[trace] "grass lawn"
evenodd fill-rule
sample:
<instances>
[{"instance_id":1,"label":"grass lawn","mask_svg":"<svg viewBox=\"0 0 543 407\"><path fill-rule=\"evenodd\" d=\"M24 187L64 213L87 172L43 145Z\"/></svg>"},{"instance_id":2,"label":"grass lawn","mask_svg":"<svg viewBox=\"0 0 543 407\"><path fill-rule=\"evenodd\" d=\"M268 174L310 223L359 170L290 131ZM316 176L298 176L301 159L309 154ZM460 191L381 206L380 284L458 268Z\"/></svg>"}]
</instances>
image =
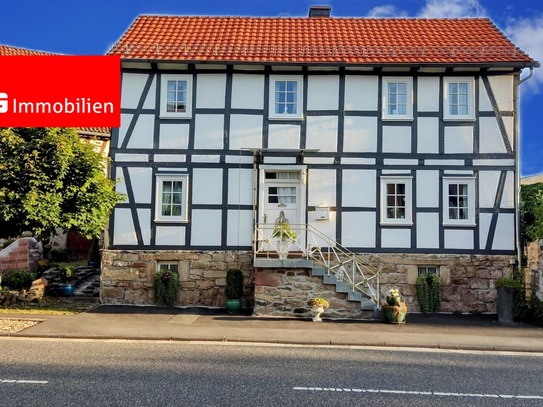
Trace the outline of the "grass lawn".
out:
<instances>
[{"instance_id":1,"label":"grass lawn","mask_svg":"<svg viewBox=\"0 0 543 407\"><path fill-rule=\"evenodd\" d=\"M5 314L22 314L45 315L73 315L90 310L98 305L97 298L89 297L90 298L75 297L56 297L46 296L38 303L32 303L32 305L0 307L0 315Z\"/></svg>"}]
</instances>

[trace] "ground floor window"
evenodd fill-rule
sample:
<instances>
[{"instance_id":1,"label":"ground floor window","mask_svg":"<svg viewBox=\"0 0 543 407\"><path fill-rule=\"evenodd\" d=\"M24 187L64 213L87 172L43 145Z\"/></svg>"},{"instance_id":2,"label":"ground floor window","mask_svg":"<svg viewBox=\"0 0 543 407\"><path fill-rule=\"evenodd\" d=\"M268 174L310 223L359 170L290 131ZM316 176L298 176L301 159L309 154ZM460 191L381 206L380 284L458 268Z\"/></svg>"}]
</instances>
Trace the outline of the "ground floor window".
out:
<instances>
[{"instance_id":1,"label":"ground floor window","mask_svg":"<svg viewBox=\"0 0 543 407\"><path fill-rule=\"evenodd\" d=\"M438 274L438 267L434 266L418 266L418 274L419 276L425 273L429 273Z\"/></svg>"},{"instance_id":2,"label":"ground floor window","mask_svg":"<svg viewBox=\"0 0 543 407\"><path fill-rule=\"evenodd\" d=\"M178 263L164 262L159 262L158 265L158 271L171 271L177 273L179 272L179 265Z\"/></svg>"}]
</instances>

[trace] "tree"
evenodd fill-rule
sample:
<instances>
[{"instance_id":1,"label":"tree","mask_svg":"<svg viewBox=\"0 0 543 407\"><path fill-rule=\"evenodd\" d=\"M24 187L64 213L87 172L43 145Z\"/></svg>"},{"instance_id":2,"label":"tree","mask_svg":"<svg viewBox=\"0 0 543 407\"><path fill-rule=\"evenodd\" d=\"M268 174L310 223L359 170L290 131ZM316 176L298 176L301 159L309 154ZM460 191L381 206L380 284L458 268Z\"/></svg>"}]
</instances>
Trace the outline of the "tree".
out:
<instances>
[{"instance_id":1,"label":"tree","mask_svg":"<svg viewBox=\"0 0 543 407\"><path fill-rule=\"evenodd\" d=\"M543 238L543 183L536 183L538 184L526 185L522 185L521 190L521 237L522 241L535 241Z\"/></svg>"},{"instance_id":2,"label":"tree","mask_svg":"<svg viewBox=\"0 0 543 407\"><path fill-rule=\"evenodd\" d=\"M89 238L99 236L106 226L111 212L116 203L122 201L124 197L114 191L115 183L106 177L102 157L96 153L91 145L83 143L74 129L56 128L0 128L0 237L16 237L26 230L32 231L38 238L47 239L58 227L66 231L72 228Z\"/></svg>"}]
</instances>

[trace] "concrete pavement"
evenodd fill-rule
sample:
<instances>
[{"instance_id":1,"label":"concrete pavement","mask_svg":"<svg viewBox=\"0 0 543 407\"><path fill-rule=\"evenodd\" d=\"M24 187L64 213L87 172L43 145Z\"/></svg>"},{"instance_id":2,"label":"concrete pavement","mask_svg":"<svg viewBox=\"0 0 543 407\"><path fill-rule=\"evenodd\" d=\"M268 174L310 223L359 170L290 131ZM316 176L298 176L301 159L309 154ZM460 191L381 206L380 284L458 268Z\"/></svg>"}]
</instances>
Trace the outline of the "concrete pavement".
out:
<instances>
[{"instance_id":1,"label":"concrete pavement","mask_svg":"<svg viewBox=\"0 0 543 407\"><path fill-rule=\"evenodd\" d=\"M41 323L9 336L16 337L68 338L159 340L248 342L289 344L375 346L499 351L543 352L543 327L521 323L506 325L498 323L495 316L487 315L408 314L406 325L390 325L377 321L325 320L321 323L315 323L308 319L253 317L249 315L227 315L223 309L142 307L101 305L89 311L74 315L51 315L1 314L0 318L40 320Z\"/></svg>"}]
</instances>

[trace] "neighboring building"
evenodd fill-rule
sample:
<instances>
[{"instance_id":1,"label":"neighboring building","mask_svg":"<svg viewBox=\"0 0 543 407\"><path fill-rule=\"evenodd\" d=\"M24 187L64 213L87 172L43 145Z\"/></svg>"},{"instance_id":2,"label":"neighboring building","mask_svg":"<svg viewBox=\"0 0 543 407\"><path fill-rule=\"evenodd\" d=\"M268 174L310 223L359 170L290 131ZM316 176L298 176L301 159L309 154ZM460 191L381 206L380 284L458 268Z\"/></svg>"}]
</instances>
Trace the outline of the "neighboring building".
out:
<instances>
[{"instance_id":1,"label":"neighboring building","mask_svg":"<svg viewBox=\"0 0 543 407\"><path fill-rule=\"evenodd\" d=\"M543 183L543 173L539 173L541 174L535 174L530 176L522 177L521 180L521 185L530 185L538 183Z\"/></svg>"},{"instance_id":2,"label":"neighboring building","mask_svg":"<svg viewBox=\"0 0 543 407\"><path fill-rule=\"evenodd\" d=\"M518 134L518 88L521 69L540 65L516 47L487 19L376 19L328 17L328 8L319 8L313 18L285 18L139 16L108 54L122 56L122 125L112 131L112 177L121 180L117 188L129 198L116 207L110 225L108 250L104 252L101 298L104 303L152 303L154 272L162 267L177 269L181 280L180 305L223 306L225 269L234 266L244 269L248 304L253 305L253 282L255 314L289 314L305 312L305 300L315 293L330 298L332 315L359 317L391 288L399 288L411 311L418 309L414 282L420 272L438 272L443 279L443 311L495 311L494 280L508 273L515 251L515 201ZM287 261L275 258L279 244L271 238L275 222L283 214L298 235ZM332 264L331 276L321 277L325 270L317 260L335 256L342 259L342 264ZM351 269L364 275L356 281L363 295L348 293Z\"/></svg>"}]
</instances>

